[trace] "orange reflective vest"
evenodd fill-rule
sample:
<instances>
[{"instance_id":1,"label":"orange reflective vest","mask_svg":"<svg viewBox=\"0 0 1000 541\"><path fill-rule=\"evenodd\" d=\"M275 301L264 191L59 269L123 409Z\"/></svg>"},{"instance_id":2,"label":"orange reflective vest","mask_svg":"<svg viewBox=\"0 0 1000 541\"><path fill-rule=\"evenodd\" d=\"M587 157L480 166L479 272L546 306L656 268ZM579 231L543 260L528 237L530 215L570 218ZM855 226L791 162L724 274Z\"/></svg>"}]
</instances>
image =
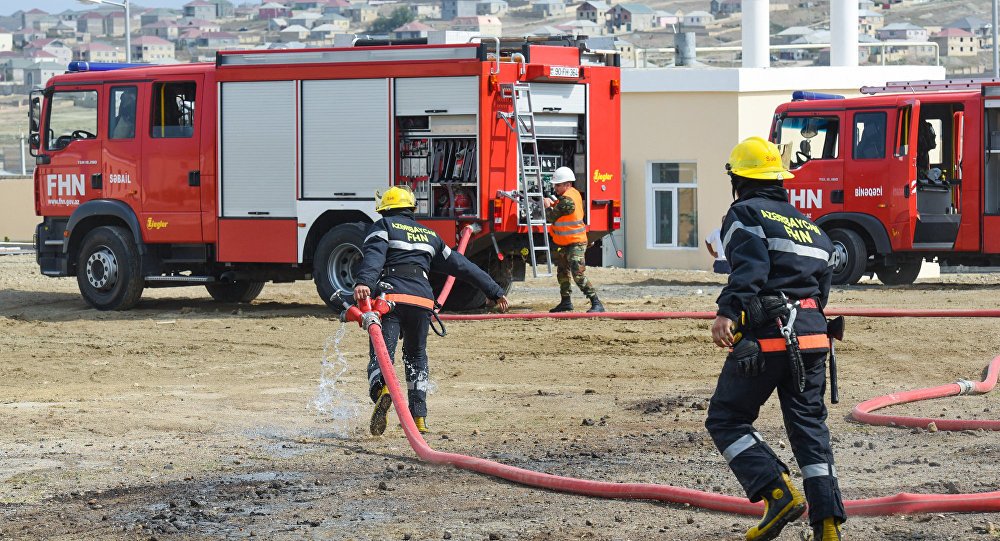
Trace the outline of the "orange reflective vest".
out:
<instances>
[{"instance_id":1,"label":"orange reflective vest","mask_svg":"<svg viewBox=\"0 0 1000 541\"><path fill-rule=\"evenodd\" d=\"M559 217L550 228L554 243L561 246L587 242L586 226L584 220L584 208L581 193L571 186L562 196L571 198L574 204L574 211L570 214Z\"/></svg>"}]
</instances>

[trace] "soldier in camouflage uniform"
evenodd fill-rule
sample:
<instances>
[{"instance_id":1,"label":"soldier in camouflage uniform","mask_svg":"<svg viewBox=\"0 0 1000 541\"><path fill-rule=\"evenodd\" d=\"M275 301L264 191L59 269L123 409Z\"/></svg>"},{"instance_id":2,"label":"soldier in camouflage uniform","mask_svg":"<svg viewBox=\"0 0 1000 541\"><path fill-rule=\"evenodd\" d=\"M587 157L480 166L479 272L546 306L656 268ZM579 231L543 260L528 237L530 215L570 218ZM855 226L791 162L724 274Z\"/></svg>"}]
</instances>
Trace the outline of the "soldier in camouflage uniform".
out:
<instances>
[{"instance_id":1,"label":"soldier in camouflage uniform","mask_svg":"<svg viewBox=\"0 0 1000 541\"><path fill-rule=\"evenodd\" d=\"M605 312L604 307L598 297L596 290L585 274L585 253L588 243L584 218L584 206L581 194L572 186L576 175L569 167L560 167L554 172L551 182L557 197L555 201L545 199L547 221L552 223L550 229L554 243L557 245L554 258L557 268L557 279L560 286L561 302L549 312L561 312L574 310L571 299L571 278L592 303L588 312Z\"/></svg>"}]
</instances>

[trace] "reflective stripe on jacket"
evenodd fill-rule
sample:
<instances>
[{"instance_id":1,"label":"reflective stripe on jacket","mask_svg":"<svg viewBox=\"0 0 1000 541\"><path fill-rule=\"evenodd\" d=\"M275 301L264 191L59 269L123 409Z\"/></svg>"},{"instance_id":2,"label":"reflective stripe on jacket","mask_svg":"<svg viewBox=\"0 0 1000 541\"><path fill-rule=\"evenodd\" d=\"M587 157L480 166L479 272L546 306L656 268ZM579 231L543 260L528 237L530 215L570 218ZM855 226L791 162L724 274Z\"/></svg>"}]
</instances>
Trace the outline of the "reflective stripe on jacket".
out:
<instances>
[{"instance_id":1,"label":"reflective stripe on jacket","mask_svg":"<svg viewBox=\"0 0 1000 541\"><path fill-rule=\"evenodd\" d=\"M561 197L568 197L574 202L574 209L572 213L558 218L552 225L550 229L555 244L562 246L587 242L586 225L584 221L584 207L581 194L575 188L571 187Z\"/></svg>"},{"instance_id":2,"label":"reflective stripe on jacket","mask_svg":"<svg viewBox=\"0 0 1000 541\"><path fill-rule=\"evenodd\" d=\"M355 274L356 283L368 286L375 296L384 292L388 300L430 309L434 308L434 293L427 274L432 270L455 276L477 287L493 300L502 296L505 292L486 272L458 252L450 249L434 231L414 220L411 212L392 213L375 222L368 228L362 249L363 259ZM419 268L422 272L390 272L394 268Z\"/></svg>"}]
</instances>

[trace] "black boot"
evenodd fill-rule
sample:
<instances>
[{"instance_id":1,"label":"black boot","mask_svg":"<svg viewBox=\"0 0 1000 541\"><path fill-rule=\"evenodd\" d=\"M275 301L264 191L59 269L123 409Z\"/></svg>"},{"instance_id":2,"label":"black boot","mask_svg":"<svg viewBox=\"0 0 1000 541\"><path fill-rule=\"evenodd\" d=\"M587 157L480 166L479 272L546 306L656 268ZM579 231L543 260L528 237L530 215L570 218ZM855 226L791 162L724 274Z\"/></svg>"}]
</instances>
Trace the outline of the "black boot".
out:
<instances>
[{"instance_id":1,"label":"black boot","mask_svg":"<svg viewBox=\"0 0 1000 541\"><path fill-rule=\"evenodd\" d=\"M596 313L605 312L605 308L597 296L596 295L590 298L591 304L591 308L586 311L589 313Z\"/></svg>"},{"instance_id":2,"label":"black boot","mask_svg":"<svg viewBox=\"0 0 1000 541\"><path fill-rule=\"evenodd\" d=\"M548 311L551 313L554 313L572 311L573 309L573 305L570 297L562 297L561 301L558 305Z\"/></svg>"}]
</instances>

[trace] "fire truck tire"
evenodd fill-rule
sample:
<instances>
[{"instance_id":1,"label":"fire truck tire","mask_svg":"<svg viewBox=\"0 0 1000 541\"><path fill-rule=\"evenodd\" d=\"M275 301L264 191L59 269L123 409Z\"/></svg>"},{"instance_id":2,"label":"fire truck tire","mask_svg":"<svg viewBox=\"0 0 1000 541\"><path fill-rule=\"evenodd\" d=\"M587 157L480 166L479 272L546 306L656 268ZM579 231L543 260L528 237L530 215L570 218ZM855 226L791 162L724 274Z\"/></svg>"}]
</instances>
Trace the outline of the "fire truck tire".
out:
<instances>
[{"instance_id":1,"label":"fire truck tire","mask_svg":"<svg viewBox=\"0 0 1000 541\"><path fill-rule=\"evenodd\" d=\"M834 246L835 258L832 281L833 285L852 285L857 283L866 271L868 255L866 245L860 235L853 230L839 228L829 231L829 237Z\"/></svg>"},{"instance_id":2,"label":"fire truck tire","mask_svg":"<svg viewBox=\"0 0 1000 541\"><path fill-rule=\"evenodd\" d=\"M141 272L141 261L131 233L127 229L117 226L102 226L92 230L84 237L78 258L77 277L79 288L86 303L96 309L104 311L115 310L121 311L130 309L138 303L145 285Z\"/></svg>"},{"instance_id":3,"label":"fire truck tire","mask_svg":"<svg viewBox=\"0 0 1000 541\"><path fill-rule=\"evenodd\" d=\"M906 260L897 265L888 266L882 265L876 269L876 274L881 282L886 285L908 285L913 283L919 274L922 266L922 260L917 258Z\"/></svg>"},{"instance_id":4,"label":"fire truck tire","mask_svg":"<svg viewBox=\"0 0 1000 541\"><path fill-rule=\"evenodd\" d=\"M338 290L347 291L352 291L355 281L354 274L356 267L362 259L361 249L364 241L365 225L360 223L339 224L324 235L317 246L313 262L313 270L314 280L319 295L327 305L332 307L330 299Z\"/></svg>"},{"instance_id":5,"label":"fire truck tire","mask_svg":"<svg viewBox=\"0 0 1000 541\"><path fill-rule=\"evenodd\" d=\"M207 283L206 288L208 292L215 301L226 303L249 303L258 297L264 288L265 282L261 281L244 281Z\"/></svg>"}]
</instances>

